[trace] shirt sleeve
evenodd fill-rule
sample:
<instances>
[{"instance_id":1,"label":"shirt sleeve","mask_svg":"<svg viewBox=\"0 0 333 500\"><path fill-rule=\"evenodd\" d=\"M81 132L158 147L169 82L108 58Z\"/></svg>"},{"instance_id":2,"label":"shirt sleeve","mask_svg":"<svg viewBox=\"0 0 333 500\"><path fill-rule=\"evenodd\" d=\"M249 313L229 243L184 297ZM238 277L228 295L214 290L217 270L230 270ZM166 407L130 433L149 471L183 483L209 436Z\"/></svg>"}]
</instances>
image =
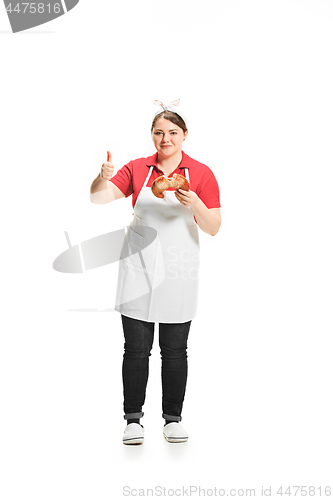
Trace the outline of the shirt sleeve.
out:
<instances>
[{"instance_id":1,"label":"shirt sleeve","mask_svg":"<svg viewBox=\"0 0 333 500\"><path fill-rule=\"evenodd\" d=\"M220 199L219 187L216 179L212 171L207 166L207 170L204 175L204 180L200 186L197 194L206 206L208 208L221 208Z\"/></svg>"},{"instance_id":2,"label":"shirt sleeve","mask_svg":"<svg viewBox=\"0 0 333 500\"><path fill-rule=\"evenodd\" d=\"M132 174L133 170L132 161L119 169L115 175L111 178L111 182L115 184L122 192L126 197L130 196L133 192L133 183Z\"/></svg>"}]
</instances>

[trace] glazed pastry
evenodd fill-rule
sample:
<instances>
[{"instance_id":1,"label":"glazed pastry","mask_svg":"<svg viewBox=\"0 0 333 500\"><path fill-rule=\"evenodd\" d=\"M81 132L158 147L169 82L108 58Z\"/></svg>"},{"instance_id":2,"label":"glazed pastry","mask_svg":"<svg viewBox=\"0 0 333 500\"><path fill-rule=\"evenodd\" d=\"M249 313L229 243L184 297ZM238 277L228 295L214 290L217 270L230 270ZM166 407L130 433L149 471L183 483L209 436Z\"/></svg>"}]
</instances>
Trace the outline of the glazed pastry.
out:
<instances>
[{"instance_id":1,"label":"glazed pastry","mask_svg":"<svg viewBox=\"0 0 333 500\"><path fill-rule=\"evenodd\" d=\"M180 174L173 174L173 176L168 178L163 175L154 180L151 188L154 195L159 198L164 198L164 191L171 187L175 188L176 190L181 189L186 190L184 191L189 191L190 187L189 183L185 177Z\"/></svg>"}]
</instances>

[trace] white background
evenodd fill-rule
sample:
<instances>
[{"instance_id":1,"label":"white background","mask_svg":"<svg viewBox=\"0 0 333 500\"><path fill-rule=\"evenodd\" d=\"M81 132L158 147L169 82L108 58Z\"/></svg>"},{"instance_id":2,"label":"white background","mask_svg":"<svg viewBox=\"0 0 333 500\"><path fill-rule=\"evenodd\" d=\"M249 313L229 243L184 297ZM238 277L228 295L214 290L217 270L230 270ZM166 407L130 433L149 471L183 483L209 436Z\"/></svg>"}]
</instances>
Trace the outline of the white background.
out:
<instances>
[{"instance_id":1,"label":"white background","mask_svg":"<svg viewBox=\"0 0 333 500\"><path fill-rule=\"evenodd\" d=\"M124 485L134 488L197 486L204 488L256 488L258 497L263 486L275 489L295 485L332 486L332 262L333 2L326 0L278 0L134 1L118 2L81 0L75 9L48 24L12 35L4 7L0 7L1 78L1 283L2 287L0 371L1 499L122 499ZM170 445L162 437L160 361L157 339L152 353L144 420L146 439L142 447L122 446L123 427L121 370L123 342L119 313L75 312L67 309L113 308L117 263L80 275L64 275L53 270L53 260L68 247L63 231L68 231L72 244L126 225L132 218L131 198L99 207L90 203L89 188L110 148L116 168L137 157L154 154L149 128L155 109L153 98L167 102L179 98L191 129L183 151L211 167L220 185L223 224L217 237L200 234L202 247L200 305L190 333L188 385L182 420L191 437L186 445Z\"/></svg>"}]
</instances>

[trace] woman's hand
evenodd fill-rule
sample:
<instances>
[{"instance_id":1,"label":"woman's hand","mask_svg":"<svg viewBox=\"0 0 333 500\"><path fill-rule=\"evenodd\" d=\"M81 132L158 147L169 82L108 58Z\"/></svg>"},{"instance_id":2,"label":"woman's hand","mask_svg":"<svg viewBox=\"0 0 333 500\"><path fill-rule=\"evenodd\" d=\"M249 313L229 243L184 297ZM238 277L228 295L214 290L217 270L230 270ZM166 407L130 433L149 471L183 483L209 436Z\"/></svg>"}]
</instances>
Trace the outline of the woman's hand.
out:
<instances>
[{"instance_id":1,"label":"woman's hand","mask_svg":"<svg viewBox=\"0 0 333 500\"><path fill-rule=\"evenodd\" d=\"M105 204L123 197L125 197L125 195L113 182L109 182L113 175L114 169L114 165L113 165L110 151L107 151L107 161L103 163L102 167L100 172L96 178L93 182L90 189L90 198L93 203L98 204Z\"/></svg>"},{"instance_id":2,"label":"woman's hand","mask_svg":"<svg viewBox=\"0 0 333 500\"><path fill-rule=\"evenodd\" d=\"M110 180L113 174L114 170L114 165L112 162L111 152L109 151L107 151L107 161L103 163L102 168L101 166L101 171L100 175L103 180Z\"/></svg>"},{"instance_id":3,"label":"woman's hand","mask_svg":"<svg viewBox=\"0 0 333 500\"><path fill-rule=\"evenodd\" d=\"M190 207L197 223L202 230L208 234L213 236L217 234L221 225L221 219L220 208L214 208L208 209L201 199L197 195L194 191L187 191L180 189L177 191L175 191L175 195L178 200L184 205Z\"/></svg>"},{"instance_id":4,"label":"woman's hand","mask_svg":"<svg viewBox=\"0 0 333 500\"><path fill-rule=\"evenodd\" d=\"M199 202L199 198L195 192L191 191L192 190L187 191L180 189L176 191L175 190L175 195L179 202L183 204L185 206L189 206L190 208L194 208Z\"/></svg>"}]
</instances>

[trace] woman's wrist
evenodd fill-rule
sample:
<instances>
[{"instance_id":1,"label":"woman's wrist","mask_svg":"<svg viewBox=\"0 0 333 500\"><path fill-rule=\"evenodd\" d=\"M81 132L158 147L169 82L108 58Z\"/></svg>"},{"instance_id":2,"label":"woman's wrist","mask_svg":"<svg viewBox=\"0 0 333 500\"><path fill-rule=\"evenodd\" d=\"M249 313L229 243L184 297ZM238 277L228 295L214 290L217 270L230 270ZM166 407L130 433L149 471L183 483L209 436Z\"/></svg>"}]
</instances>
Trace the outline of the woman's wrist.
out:
<instances>
[{"instance_id":1,"label":"woman's wrist","mask_svg":"<svg viewBox=\"0 0 333 500\"><path fill-rule=\"evenodd\" d=\"M197 196L195 200L191 203L189 205L190 209L191 209L193 214L195 215L197 214L203 209L207 208L200 198Z\"/></svg>"},{"instance_id":2,"label":"woman's wrist","mask_svg":"<svg viewBox=\"0 0 333 500\"><path fill-rule=\"evenodd\" d=\"M102 174L100 170L100 174L99 174L101 179L104 181L108 181L102 177Z\"/></svg>"},{"instance_id":3,"label":"woman's wrist","mask_svg":"<svg viewBox=\"0 0 333 500\"><path fill-rule=\"evenodd\" d=\"M199 197L195 202L190 205L190 207L199 227L205 232L209 234L214 235L217 233L220 226L220 222L219 218L216 214L211 212Z\"/></svg>"}]
</instances>

